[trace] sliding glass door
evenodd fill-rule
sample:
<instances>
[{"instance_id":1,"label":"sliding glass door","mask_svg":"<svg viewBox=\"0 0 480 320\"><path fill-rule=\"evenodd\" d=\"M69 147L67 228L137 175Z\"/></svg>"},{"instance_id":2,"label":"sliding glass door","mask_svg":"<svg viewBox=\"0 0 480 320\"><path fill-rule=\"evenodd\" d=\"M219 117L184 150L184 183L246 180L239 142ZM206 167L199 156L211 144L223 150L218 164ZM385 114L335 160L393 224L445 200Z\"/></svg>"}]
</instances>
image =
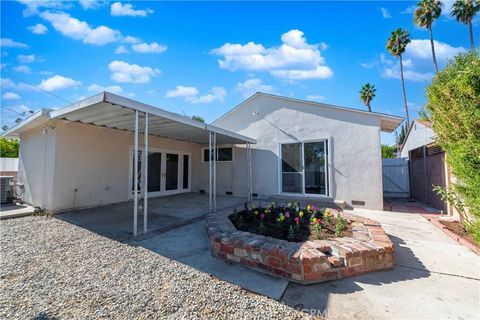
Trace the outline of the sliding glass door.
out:
<instances>
[{"instance_id":1,"label":"sliding glass door","mask_svg":"<svg viewBox=\"0 0 480 320\"><path fill-rule=\"evenodd\" d=\"M328 145L327 140L319 140L321 141L309 142L287 143L281 145L281 193L287 193L310 195L319 195L328 196Z\"/></svg>"}]
</instances>

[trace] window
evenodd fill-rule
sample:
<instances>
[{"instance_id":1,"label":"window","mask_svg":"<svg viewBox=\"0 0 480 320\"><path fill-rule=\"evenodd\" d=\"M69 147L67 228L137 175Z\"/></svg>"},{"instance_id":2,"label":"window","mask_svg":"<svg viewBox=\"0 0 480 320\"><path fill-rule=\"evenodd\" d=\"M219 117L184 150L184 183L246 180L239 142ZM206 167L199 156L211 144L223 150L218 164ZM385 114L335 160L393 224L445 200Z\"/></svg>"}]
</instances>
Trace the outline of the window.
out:
<instances>
[{"instance_id":1,"label":"window","mask_svg":"<svg viewBox=\"0 0 480 320\"><path fill-rule=\"evenodd\" d=\"M222 162L228 162L233 161L233 148L231 147L219 147L221 148L217 148L217 161ZM209 162L209 149L204 147L203 152L203 162Z\"/></svg>"}]
</instances>

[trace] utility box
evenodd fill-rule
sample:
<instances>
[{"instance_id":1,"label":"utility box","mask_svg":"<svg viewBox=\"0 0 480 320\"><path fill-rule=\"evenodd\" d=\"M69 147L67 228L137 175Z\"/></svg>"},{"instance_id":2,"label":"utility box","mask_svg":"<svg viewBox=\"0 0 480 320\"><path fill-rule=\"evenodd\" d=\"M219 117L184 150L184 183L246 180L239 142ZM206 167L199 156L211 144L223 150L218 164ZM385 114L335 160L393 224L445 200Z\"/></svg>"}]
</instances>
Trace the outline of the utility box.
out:
<instances>
[{"instance_id":1,"label":"utility box","mask_svg":"<svg viewBox=\"0 0 480 320\"><path fill-rule=\"evenodd\" d=\"M12 203L13 201L13 176L1 176L0 179L0 203L3 204L8 203Z\"/></svg>"}]
</instances>

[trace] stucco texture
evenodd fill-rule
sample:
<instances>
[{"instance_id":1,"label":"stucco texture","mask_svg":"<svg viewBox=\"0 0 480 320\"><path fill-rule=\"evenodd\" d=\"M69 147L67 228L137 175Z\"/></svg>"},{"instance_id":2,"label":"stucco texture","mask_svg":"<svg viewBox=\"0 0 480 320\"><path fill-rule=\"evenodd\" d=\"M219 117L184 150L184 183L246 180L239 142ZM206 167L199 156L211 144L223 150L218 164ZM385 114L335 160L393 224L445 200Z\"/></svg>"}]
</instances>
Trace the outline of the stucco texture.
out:
<instances>
[{"instance_id":1,"label":"stucco texture","mask_svg":"<svg viewBox=\"0 0 480 320\"><path fill-rule=\"evenodd\" d=\"M258 95L244 104L213 123L216 126L257 139L257 144L252 146L253 191L260 197L266 197L279 194L280 143L329 139L330 143L329 148L330 157L329 166L329 173L331 177L330 194L332 199L345 201L352 205L352 200L365 201L365 208L376 209L383 209L381 156L380 145L380 120L378 116L355 112L269 96ZM240 190L246 183L246 176L241 165L235 165L233 186L233 190Z\"/></svg>"}]
</instances>

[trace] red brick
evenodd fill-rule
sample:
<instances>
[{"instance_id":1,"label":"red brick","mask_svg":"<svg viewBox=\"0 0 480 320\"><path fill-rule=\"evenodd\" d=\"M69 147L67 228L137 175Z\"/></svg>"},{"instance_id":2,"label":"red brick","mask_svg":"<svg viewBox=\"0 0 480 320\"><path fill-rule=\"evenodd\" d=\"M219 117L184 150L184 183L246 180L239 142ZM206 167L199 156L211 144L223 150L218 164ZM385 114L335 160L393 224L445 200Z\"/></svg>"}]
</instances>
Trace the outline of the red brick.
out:
<instances>
[{"instance_id":1,"label":"red brick","mask_svg":"<svg viewBox=\"0 0 480 320\"><path fill-rule=\"evenodd\" d=\"M220 251L226 254L232 254L233 256L234 252L234 246L232 245L221 244Z\"/></svg>"},{"instance_id":2,"label":"red brick","mask_svg":"<svg viewBox=\"0 0 480 320\"><path fill-rule=\"evenodd\" d=\"M329 263L334 266L337 267L342 265L343 263L343 258L335 256L329 256L328 259Z\"/></svg>"},{"instance_id":3,"label":"red brick","mask_svg":"<svg viewBox=\"0 0 480 320\"><path fill-rule=\"evenodd\" d=\"M258 264L254 261L250 259L242 258L240 261L241 264L251 267L256 267L257 265Z\"/></svg>"}]
</instances>

